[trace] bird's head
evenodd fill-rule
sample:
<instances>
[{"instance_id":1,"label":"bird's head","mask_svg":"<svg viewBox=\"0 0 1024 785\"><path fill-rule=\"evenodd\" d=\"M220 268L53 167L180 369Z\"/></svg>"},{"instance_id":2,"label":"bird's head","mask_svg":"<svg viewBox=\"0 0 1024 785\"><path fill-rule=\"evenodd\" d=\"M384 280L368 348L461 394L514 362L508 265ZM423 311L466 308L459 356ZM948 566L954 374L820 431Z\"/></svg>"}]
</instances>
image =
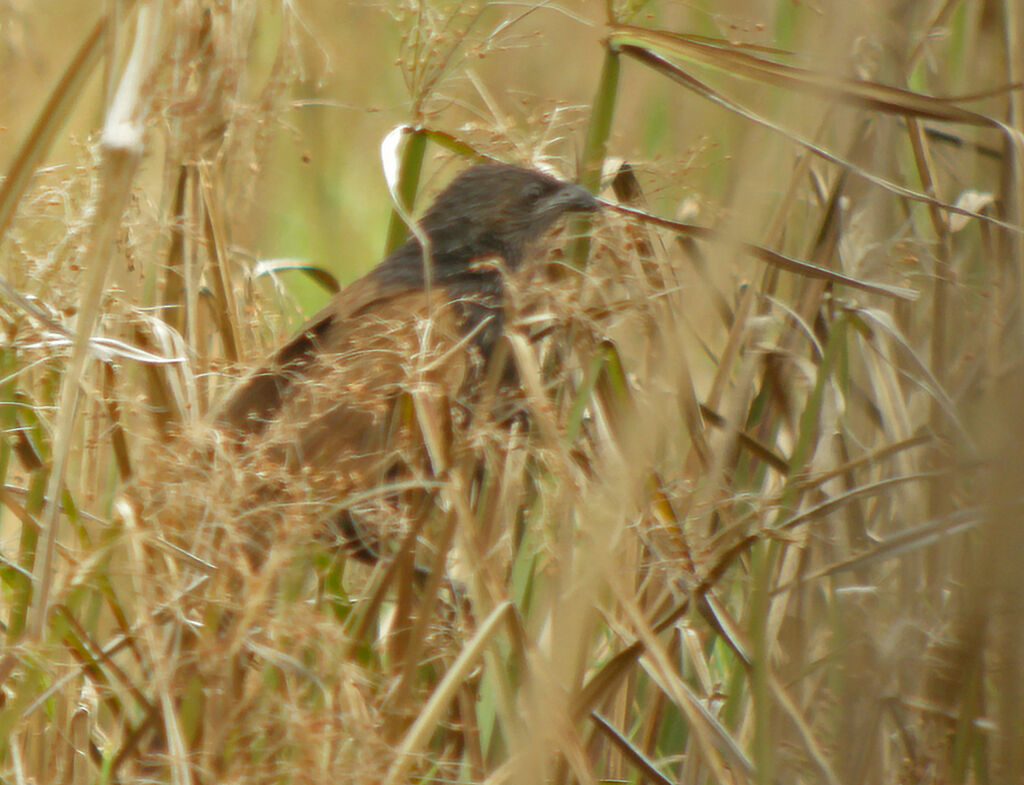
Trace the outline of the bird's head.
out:
<instances>
[{"instance_id":1,"label":"bird's head","mask_svg":"<svg viewBox=\"0 0 1024 785\"><path fill-rule=\"evenodd\" d=\"M419 225L430 239L432 256L441 276L485 256L499 256L506 266L514 268L520 264L527 245L545 232L560 218L568 213L591 212L600 209L600 203L584 188L533 170L497 163L479 163L459 174L439 195L423 217Z\"/></svg>"}]
</instances>

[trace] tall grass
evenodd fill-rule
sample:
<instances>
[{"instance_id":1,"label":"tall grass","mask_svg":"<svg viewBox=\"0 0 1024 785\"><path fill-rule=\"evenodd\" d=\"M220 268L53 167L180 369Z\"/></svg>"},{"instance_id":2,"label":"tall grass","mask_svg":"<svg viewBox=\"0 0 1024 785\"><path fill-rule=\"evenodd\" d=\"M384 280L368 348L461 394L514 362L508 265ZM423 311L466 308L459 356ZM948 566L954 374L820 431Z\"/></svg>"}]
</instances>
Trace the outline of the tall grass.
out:
<instances>
[{"instance_id":1,"label":"tall grass","mask_svg":"<svg viewBox=\"0 0 1024 785\"><path fill-rule=\"evenodd\" d=\"M109 15L62 31L18 4L3 31L0 75L40 62L35 92L12 87L0 190L2 653L0 657L0 770L6 782L49 782L1020 782L1024 764L1021 310L1021 9L1017 3L762 4L572 3L534 7L460 3L242 4L206 9L170 1L113 4ZM537 267L510 281L509 324L501 351L517 366L522 417L502 423L503 392L492 378L468 426L410 391L401 422L424 443L434 474L404 488L365 488L366 498L404 494L388 557L372 569L345 558L301 498L268 509L251 491L253 473L207 424L215 403L319 302L401 239L405 222L466 159L481 155L558 170L599 192L609 208L551 238ZM388 184L376 163L387 130L405 124L401 145L385 149Z\"/></svg>"}]
</instances>

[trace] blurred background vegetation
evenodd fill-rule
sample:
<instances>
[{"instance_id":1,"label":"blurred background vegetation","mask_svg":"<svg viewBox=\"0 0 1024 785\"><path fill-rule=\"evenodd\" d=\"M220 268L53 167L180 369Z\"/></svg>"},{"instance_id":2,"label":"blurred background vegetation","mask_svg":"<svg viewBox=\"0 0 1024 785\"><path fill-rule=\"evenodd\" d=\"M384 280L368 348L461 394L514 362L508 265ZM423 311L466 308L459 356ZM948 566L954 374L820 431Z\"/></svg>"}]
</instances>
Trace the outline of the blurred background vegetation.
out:
<instances>
[{"instance_id":1,"label":"blurred background vegetation","mask_svg":"<svg viewBox=\"0 0 1024 785\"><path fill-rule=\"evenodd\" d=\"M5 782L809 782L1020 783L1024 777L1024 573L1021 358L1024 6L1017 0L871 0L854 4L779 0L504 3L414 2L85 2L0 0L0 325L1 329L0 774ZM513 327L537 433L484 451L485 471L471 499L455 475L443 477L434 522L460 519L453 551L473 567L461 588L419 587L399 570L351 566L308 531L277 532L269 560L256 570L227 545L240 531L229 475L207 472L203 419L230 381L258 362L338 288L376 264L399 232L381 163L396 166L395 190L419 210L472 153L553 170L645 215L609 209L592 230L586 268L538 293L541 316ZM397 125L410 127L394 158L381 145Z\"/></svg>"}]
</instances>

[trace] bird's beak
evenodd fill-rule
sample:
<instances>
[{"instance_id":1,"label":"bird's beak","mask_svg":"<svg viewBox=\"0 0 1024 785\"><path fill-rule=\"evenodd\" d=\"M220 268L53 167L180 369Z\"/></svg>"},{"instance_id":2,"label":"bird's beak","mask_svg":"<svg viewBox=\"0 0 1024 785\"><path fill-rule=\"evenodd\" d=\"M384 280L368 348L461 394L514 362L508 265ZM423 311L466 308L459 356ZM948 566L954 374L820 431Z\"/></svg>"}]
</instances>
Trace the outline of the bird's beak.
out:
<instances>
[{"instance_id":1,"label":"bird's beak","mask_svg":"<svg viewBox=\"0 0 1024 785\"><path fill-rule=\"evenodd\" d=\"M543 211L553 215L572 212L595 212L601 209L601 204L589 191L578 185L566 183L557 191L547 198Z\"/></svg>"}]
</instances>

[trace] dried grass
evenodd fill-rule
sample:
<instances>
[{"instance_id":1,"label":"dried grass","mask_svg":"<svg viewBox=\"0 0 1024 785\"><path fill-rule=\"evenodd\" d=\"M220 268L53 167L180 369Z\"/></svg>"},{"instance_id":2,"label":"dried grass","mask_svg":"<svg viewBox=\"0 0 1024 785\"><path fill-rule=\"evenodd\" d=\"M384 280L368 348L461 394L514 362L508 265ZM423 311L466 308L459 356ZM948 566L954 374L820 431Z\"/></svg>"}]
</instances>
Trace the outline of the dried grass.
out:
<instances>
[{"instance_id":1,"label":"dried grass","mask_svg":"<svg viewBox=\"0 0 1024 785\"><path fill-rule=\"evenodd\" d=\"M1020 782L1022 749L1020 513L1021 261L1019 90L999 88L1021 74L1017 4L899 4L817 10L782 2L770 18L741 2L732 16L668 2L536 8L403 3L368 6L238 4L207 10L165 1L149 28L131 2L93 29L75 19L63 81L48 61L41 108L14 91L0 200L0 423L3 654L0 658L0 776L10 782L542 782ZM343 498L237 451L208 421L232 381L254 366L355 263L363 270L404 231L369 160L388 126L411 125L396 165L398 197L414 210L469 153L577 171L610 202L601 218L551 242L549 262L512 281L505 351L521 382L513 392L491 380L472 418L412 385L403 394L407 479L357 483ZM393 529L377 532L388 557L372 568L350 559L322 523L326 506L374 505ZM9 77L35 32L33 14L17 4L0 57L0 76ZM315 106L321 94L391 108L372 114ZM132 105L123 119L144 135L141 149L110 131L110 117ZM107 135L66 141L65 124L93 129L107 121ZM149 35L157 42L150 65L125 53Z\"/></svg>"}]
</instances>

